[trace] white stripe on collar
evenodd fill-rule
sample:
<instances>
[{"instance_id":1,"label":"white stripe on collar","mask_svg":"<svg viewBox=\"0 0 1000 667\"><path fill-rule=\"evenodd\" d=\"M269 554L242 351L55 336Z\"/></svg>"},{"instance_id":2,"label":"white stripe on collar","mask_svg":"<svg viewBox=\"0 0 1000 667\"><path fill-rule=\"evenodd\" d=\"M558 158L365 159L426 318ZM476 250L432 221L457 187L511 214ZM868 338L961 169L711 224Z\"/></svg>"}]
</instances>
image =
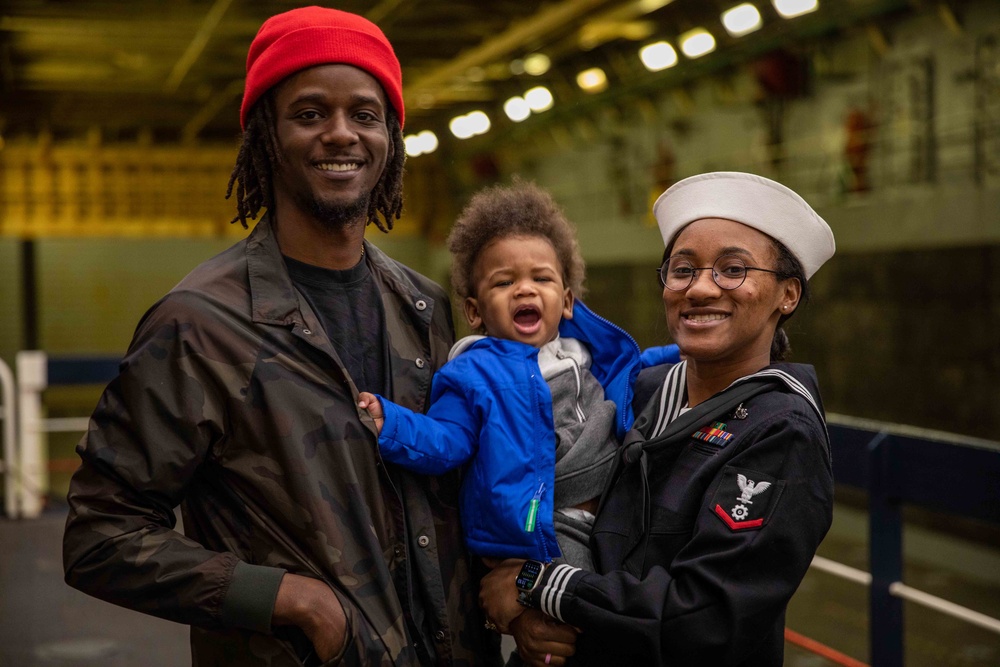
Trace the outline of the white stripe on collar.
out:
<instances>
[{"instance_id":1,"label":"white stripe on collar","mask_svg":"<svg viewBox=\"0 0 1000 667\"><path fill-rule=\"evenodd\" d=\"M679 416L686 402L686 361L682 361L669 370L663 384L659 409L657 413L658 420L650 438L659 436L673 420ZM815 399L809 390L799 381L787 372L779 369L766 368L753 374L738 379L729 385L726 389L754 378L775 378L781 380L793 392L802 396L815 411L821 422L825 423L825 418Z\"/></svg>"},{"instance_id":2,"label":"white stripe on collar","mask_svg":"<svg viewBox=\"0 0 1000 667\"><path fill-rule=\"evenodd\" d=\"M781 380L794 392L799 394L804 397L816 413L821 422L826 422L823 414L810 391L798 380L788 373L779 369L766 368L756 373L737 380L732 383L730 387L756 377L776 377Z\"/></svg>"},{"instance_id":3,"label":"white stripe on collar","mask_svg":"<svg viewBox=\"0 0 1000 667\"><path fill-rule=\"evenodd\" d=\"M650 437L657 437L665 430L666 426L679 416L681 410L686 402L686 369L687 363L685 359L672 367L668 372L664 382L659 409L657 413L658 420Z\"/></svg>"}]
</instances>

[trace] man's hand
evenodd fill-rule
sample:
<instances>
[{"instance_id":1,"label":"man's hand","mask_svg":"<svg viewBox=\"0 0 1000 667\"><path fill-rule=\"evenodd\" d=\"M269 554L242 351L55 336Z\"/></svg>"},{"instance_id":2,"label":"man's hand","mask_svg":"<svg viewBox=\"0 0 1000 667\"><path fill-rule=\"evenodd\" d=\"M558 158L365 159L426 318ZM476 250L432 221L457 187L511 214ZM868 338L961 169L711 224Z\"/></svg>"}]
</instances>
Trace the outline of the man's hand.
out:
<instances>
[{"instance_id":1,"label":"man's hand","mask_svg":"<svg viewBox=\"0 0 1000 667\"><path fill-rule=\"evenodd\" d=\"M542 667L546 665L553 667L562 667L566 662L567 658L575 654L575 647L578 631L574 628L548 616L538 610L528 609L511 622L511 630L518 648L518 653L526 665Z\"/></svg>"},{"instance_id":2,"label":"man's hand","mask_svg":"<svg viewBox=\"0 0 1000 667\"><path fill-rule=\"evenodd\" d=\"M325 583L317 579L294 574L286 573L280 583L272 615L272 625L294 625L300 628L313 645L320 660L326 662L338 656L346 646L348 623L341 603L331 588Z\"/></svg>"},{"instance_id":3,"label":"man's hand","mask_svg":"<svg viewBox=\"0 0 1000 667\"><path fill-rule=\"evenodd\" d=\"M380 435L384 422L384 413L381 405L376 396L368 392L359 392L359 398L358 407L362 409L366 409L374 421L378 432Z\"/></svg>"},{"instance_id":4,"label":"man's hand","mask_svg":"<svg viewBox=\"0 0 1000 667\"><path fill-rule=\"evenodd\" d=\"M524 559L507 559L496 565L493 570L482 579L479 599L481 608L485 611L487 619L495 624L499 632L510 635L510 623L525 611L525 607L516 601L518 593L515 582L517 576L524 562Z\"/></svg>"}]
</instances>

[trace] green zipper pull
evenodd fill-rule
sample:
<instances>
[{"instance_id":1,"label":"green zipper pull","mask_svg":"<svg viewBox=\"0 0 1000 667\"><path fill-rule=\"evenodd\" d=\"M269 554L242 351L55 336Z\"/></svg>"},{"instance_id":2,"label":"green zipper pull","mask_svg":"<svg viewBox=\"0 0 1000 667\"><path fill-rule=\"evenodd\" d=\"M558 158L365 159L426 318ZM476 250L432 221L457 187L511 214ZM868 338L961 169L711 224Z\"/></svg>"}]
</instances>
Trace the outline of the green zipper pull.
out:
<instances>
[{"instance_id":1,"label":"green zipper pull","mask_svg":"<svg viewBox=\"0 0 1000 667\"><path fill-rule=\"evenodd\" d=\"M529 504L529 509L524 528L525 532L534 532L535 528L538 509L540 502L540 500L545 488L545 483L542 482Z\"/></svg>"}]
</instances>

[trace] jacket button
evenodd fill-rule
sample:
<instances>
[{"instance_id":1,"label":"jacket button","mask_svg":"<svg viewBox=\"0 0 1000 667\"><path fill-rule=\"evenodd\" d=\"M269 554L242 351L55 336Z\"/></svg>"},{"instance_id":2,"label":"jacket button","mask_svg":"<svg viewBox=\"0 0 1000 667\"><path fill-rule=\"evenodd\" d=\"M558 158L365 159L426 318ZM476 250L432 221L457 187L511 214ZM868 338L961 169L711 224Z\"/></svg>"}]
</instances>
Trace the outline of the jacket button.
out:
<instances>
[{"instance_id":1,"label":"jacket button","mask_svg":"<svg viewBox=\"0 0 1000 667\"><path fill-rule=\"evenodd\" d=\"M417 367L421 369L425 367L426 363L422 358L417 358L414 363Z\"/></svg>"},{"instance_id":2,"label":"jacket button","mask_svg":"<svg viewBox=\"0 0 1000 667\"><path fill-rule=\"evenodd\" d=\"M306 328L302 329L302 333L306 335L311 335L311 333L312 333L310 329L304 329Z\"/></svg>"},{"instance_id":3,"label":"jacket button","mask_svg":"<svg viewBox=\"0 0 1000 667\"><path fill-rule=\"evenodd\" d=\"M396 545L394 548L394 554L398 557L399 557L403 556L404 552L404 548L400 545Z\"/></svg>"},{"instance_id":4,"label":"jacket button","mask_svg":"<svg viewBox=\"0 0 1000 667\"><path fill-rule=\"evenodd\" d=\"M426 309L427 305L426 301L425 301L421 299L415 302L415 307L418 311L422 311Z\"/></svg>"},{"instance_id":5,"label":"jacket button","mask_svg":"<svg viewBox=\"0 0 1000 667\"><path fill-rule=\"evenodd\" d=\"M421 548L425 548L429 546L430 542L430 538L426 535L422 535L417 539L418 544Z\"/></svg>"},{"instance_id":6,"label":"jacket button","mask_svg":"<svg viewBox=\"0 0 1000 667\"><path fill-rule=\"evenodd\" d=\"M443 630L438 630L434 635L436 640L440 642L445 640L446 634Z\"/></svg>"}]
</instances>

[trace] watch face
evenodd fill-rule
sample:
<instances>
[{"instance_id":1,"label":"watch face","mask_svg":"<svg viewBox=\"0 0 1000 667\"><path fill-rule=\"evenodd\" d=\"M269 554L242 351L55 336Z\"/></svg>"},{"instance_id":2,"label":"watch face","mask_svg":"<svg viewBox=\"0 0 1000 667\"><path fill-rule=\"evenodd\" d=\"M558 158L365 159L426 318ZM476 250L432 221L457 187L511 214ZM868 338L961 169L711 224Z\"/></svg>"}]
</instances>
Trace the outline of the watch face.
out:
<instances>
[{"instance_id":1,"label":"watch face","mask_svg":"<svg viewBox=\"0 0 1000 667\"><path fill-rule=\"evenodd\" d=\"M527 560L523 565L516 579L516 588L523 590L532 590L537 582L538 578L542 571L543 565L539 561Z\"/></svg>"}]
</instances>

